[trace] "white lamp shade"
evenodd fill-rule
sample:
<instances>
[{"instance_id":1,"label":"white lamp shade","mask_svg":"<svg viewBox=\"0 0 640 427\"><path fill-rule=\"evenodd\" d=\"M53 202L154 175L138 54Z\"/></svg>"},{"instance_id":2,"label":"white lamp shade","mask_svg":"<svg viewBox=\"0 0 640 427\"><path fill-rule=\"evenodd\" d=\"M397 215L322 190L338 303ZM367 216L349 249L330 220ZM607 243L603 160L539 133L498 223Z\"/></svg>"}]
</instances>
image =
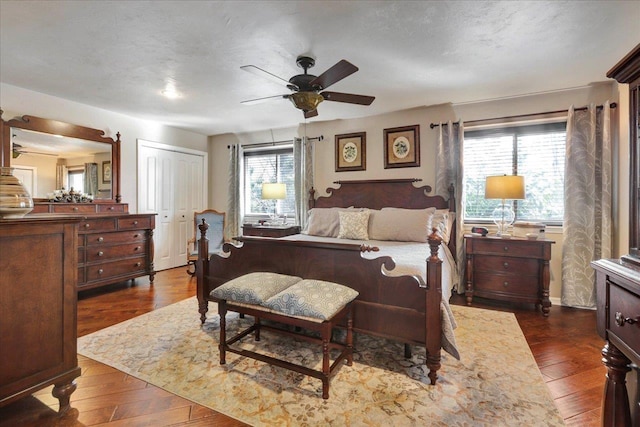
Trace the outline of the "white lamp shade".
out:
<instances>
[{"instance_id":1,"label":"white lamp shade","mask_svg":"<svg viewBox=\"0 0 640 427\"><path fill-rule=\"evenodd\" d=\"M508 199L512 200L521 199L525 199L525 185L523 176L517 176L502 175L498 176L486 176L485 195L485 199Z\"/></svg>"},{"instance_id":2,"label":"white lamp shade","mask_svg":"<svg viewBox=\"0 0 640 427\"><path fill-rule=\"evenodd\" d=\"M262 183L262 193L261 195L262 199L286 199L286 184L282 183Z\"/></svg>"}]
</instances>

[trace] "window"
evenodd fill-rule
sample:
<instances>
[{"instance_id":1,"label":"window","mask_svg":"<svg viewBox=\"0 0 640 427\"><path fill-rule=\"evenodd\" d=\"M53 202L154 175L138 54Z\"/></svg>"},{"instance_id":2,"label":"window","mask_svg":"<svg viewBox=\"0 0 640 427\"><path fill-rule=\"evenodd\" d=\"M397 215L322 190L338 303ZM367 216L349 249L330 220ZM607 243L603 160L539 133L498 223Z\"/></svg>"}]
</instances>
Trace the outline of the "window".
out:
<instances>
[{"instance_id":1,"label":"window","mask_svg":"<svg viewBox=\"0 0 640 427\"><path fill-rule=\"evenodd\" d=\"M71 167L68 171L68 185L67 189L71 189L73 188L75 192L84 192L84 169L71 169Z\"/></svg>"},{"instance_id":2,"label":"window","mask_svg":"<svg viewBox=\"0 0 640 427\"><path fill-rule=\"evenodd\" d=\"M271 215L275 212L279 215L286 215L290 218L295 218L295 199L294 176L293 146L264 149L248 149L244 151L243 165L244 169L244 186L243 190L244 204L244 216L258 216ZM286 184L286 200L263 200L261 196L262 182L273 183L277 182Z\"/></svg>"},{"instance_id":3,"label":"window","mask_svg":"<svg viewBox=\"0 0 640 427\"><path fill-rule=\"evenodd\" d=\"M525 177L525 200L509 201L516 215L516 220L543 222L549 224L562 224L564 209L564 170L566 135L566 122L549 124L513 127L485 130L466 131L464 137L464 172L463 183L466 200L465 207L465 220L469 222L482 222L491 220L493 211L499 201L484 199L485 180L486 176L503 174L512 175L517 174Z\"/></svg>"}]
</instances>

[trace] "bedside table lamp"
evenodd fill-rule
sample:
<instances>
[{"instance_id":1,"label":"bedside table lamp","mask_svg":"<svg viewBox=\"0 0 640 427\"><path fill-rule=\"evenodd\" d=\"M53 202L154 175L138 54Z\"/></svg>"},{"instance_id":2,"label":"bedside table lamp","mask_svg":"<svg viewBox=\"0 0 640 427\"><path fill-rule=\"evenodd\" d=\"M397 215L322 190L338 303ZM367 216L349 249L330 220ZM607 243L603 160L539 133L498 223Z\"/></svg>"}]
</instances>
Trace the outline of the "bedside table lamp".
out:
<instances>
[{"instance_id":1,"label":"bedside table lamp","mask_svg":"<svg viewBox=\"0 0 640 427\"><path fill-rule=\"evenodd\" d=\"M493 219L497 226L497 235L503 237L510 237L507 231L509 226L514 222L515 216L510 204L506 204L505 200L520 200L525 198L525 192L524 177L515 175L513 176L502 175L498 176L486 176L485 195L485 199L501 199L502 203L492 212Z\"/></svg>"},{"instance_id":2,"label":"bedside table lamp","mask_svg":"<svg viewBox=\"0 0 640 427\"><path fill-rule=\"evenodd\" d=\"M286 184L282 183L262 183L262 189L261 198L264 200L275 200L274 205L274 210L273 214L272 219L275 223L277 216L277 200L281 200L286 199Z\"/></svg>"}]
</instances>

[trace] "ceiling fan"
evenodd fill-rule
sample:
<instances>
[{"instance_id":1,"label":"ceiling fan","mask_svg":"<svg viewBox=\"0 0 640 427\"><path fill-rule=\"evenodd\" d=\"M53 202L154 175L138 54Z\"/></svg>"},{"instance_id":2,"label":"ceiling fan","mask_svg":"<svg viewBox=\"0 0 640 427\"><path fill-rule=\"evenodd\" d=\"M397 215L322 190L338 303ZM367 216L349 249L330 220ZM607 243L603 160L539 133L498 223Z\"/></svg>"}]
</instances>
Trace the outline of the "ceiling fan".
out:
<instances>
[{"instance_id":1,"label":"ceiling fan","mask_svg":"<svg viewBox=\"0 0 640 427\"><path fill-rule=\"evenodd\" d=\"M299 56L296 61L297 65L304 70L304 74L298 74L287 80L260 68L254 65L247 65L239 67L246 71L263 76L280 84L284 84L292 93L248 100L241 103L246 104L252 104L277 99L289 99L295 107L303 111L305 119L319 115L316 108L323 100L363 105L370 105L376 97L338 92L325 91L328 87L358 71L356 66L345 60L340 61L318 76L308 74L308 69L315 65L315 59L307 56Z\"/></svg>"},{"instance_id":2,"label":"ceiling fan","mask_svg":"<svg viewBox=\"0 0 640 427\"><path fill-rule=\"evenodd\" d=\"M32 151L26 149L21 145L13 142L12 147L12 158L17 159L20 155L25 154L31 154L35 155L52 156L57 157L57 154L51 153L40 152Z\"/></svg>"}]
</instances>

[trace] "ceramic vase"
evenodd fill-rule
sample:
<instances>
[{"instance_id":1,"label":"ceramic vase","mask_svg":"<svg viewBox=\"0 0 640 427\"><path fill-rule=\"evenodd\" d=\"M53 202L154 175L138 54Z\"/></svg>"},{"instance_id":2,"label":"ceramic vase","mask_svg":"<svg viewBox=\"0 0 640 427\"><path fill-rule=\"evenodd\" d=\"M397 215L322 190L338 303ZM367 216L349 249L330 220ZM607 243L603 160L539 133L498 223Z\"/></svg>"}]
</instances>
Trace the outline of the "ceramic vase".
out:
<instances>
[{"instance_id":1,"label":"ceramic vase","mask_svg":"<svg viewBox=\"0 0 640 427\"><path fill-rule=\"evenodd\" d=\"M6 219L21 218L32 210L34 206L32 197L19 179L13 175L13 168L9 167L0 167L0 218Z\"/></svg>"}]
</instances>

